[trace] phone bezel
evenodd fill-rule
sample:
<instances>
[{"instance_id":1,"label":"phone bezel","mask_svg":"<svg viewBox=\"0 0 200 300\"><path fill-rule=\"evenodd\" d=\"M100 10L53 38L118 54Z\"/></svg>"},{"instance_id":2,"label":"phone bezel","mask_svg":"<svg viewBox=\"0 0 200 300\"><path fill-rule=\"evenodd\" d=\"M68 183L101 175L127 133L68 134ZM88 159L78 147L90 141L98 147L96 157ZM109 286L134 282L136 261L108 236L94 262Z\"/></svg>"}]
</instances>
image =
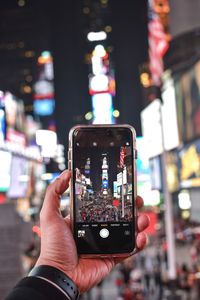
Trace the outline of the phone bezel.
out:
<instances>
[{"instance_id":1,"label":"phone bezel","mask_svg":"<svg viewBox=\"0 0 200 300\"><path fill-rule=\"evenodd\" d=\"M71 128L69 135L68 161L68 169L72 171L73 171L73 138L74 132L78 131L76 130L87 129L103 128L112 129L114 128L119 129L128 129L130 130L132 134L133 154L133 173L134 171L133 177L134 181L133 184L135 188L134 189L134 201L135 203L137 194L136 183L136 178L137 174L136 167L136 156L137 151L136 146L136 132L134 128L130 125L126 124L114 125L110 125L104 124L106 125L77 125ZM109 254L105 253L97 254L79 254L79 256L87 258L92 257L104 257L102 258L109 257L128 257L134 254L137 250L136 244L137 230L137 226L136 222L137 218L137 208L135 204L133 207L134 219L135 236L134 234L135 247L132 252L126 253L119 253ZM73 173L71 177L70 192L70 199L71 197L70 206L70 210L71 228L74 236L74 204L75 200L74 193L74 187L73 189L74 182Z\"/></svg>"}]
</instances>

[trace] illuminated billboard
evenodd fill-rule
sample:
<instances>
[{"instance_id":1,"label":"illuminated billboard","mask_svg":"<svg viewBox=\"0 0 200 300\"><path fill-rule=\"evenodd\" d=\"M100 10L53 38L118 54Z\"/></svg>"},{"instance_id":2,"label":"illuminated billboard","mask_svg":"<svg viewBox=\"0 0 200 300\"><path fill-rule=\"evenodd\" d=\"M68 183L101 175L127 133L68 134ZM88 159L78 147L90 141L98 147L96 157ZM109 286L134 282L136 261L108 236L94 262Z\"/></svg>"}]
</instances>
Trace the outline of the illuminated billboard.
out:
<instances>
[{"instance_id":1,"label":"illuminated billboard","mask_svg":"<svg viewBox=\"0 0 200 300\"><path fill-rule=\"evenodd\" d=\"M176 99L175 92L174 83L169 73L166 72L163 78L164 82L162 92L162 99L156 99L149 104L141 113L142 132L147 144L146 150L149 157L150 158L160 155L164 149L167 151L174 149L178 147L180 143L179 139L178 124L177 118Z\"/></svg>"},{"instance_id":2,"label":"illuminated billboard","mask_svg":"<svg viewBox=\"0 0 200 300\"><path fill-rule=\"evenodd\" d=\"M7 192L8 188L9 190L10 182L10 176L11 158L12 158L11 153L6 151L1 151L0 149L0 166L1 164L0 171L0 192Z\"/></svg>"},{"instance_id":3,"label":"illuminated billboard","mask_svg":"<svg viewBox=\"0 0 200 300\"><path fill-rule=\"evenodd\" d=\"M178 36L186 32L188 32L197 28L199 28L200 24L199 14L200 8L200 4L199 0L194 0L190 1L186 0L169 0L170 9L169 13L170 25L170 32L173 38Z\"/></svg>"},{"instance_id":4,"label":"illuminated billboard","mask_svg":"<svg viewBox=\"0 0 200 300\"><path fill-rule=\"evenodd\" d=\"M174 76L175 88L177 107L177 112L179 133L180 137L183 142L189 142L195 139L200 137L200 60L195 65L186 71L181 73Z\"/></svg>"},{"instance_id":5,"label":"illuminated billboard","mask_svg":"<svg viewBox=\"0 0 200 300\"><path fill-rule=\"evenodd\" d=\"M1 94L0 96L0 142L4 141L6 137L6 119L5 108L3 102L2 98L1 100Z\"/></svg>"},{"instance_id":6,"label":"illuminated billboard","mask_svg":"<svg viewBox=\"0 0 200 300\"><path fill-rule=\"evenodd\" d=\"M28 162L25 158L18 156L14 156L12 157L11 166L11 172L10 185L7 195L10 198L21 198L26 197L29 179L29 173Z\"/></svg>"},{"instance_id":7,"label":"illuminated billboard","mask_svg":"<svg viewBox=\"0 0 200 300\"><path fill-rule=\"evenodd\" d=\"M162 100L163 102L161 107L162 109L162 121L164 140L164 146L165 150L169 151L170 150L178 147L180 143L179 140L178 123L177 119L176 98L175 93L174 82L171 76L170 72L165 72L163 79Z\"/></svg>"},{"instance_id":8,"label":"illuminated billboard","mask_svg":"<svg viewBox=\"0 0 200 300\"><path fill-rule=\"evenodd\" d=\"M40 116L48 116L53 114L55 107L55 100L53 99L43 99L41 100L35 100L33 104L35 114L39 115Z\"/></svg>"},{"instance_id":9,"label":"illuminated billboard","mask_svg":"<svg viewBox=\"0 0 200 300\"><path fill-rule=\"evenodd\" d=\"M196 141L185 146L181 149L179 153L180 165L180 184L182 188L196 187L200 187L200 139Z\"/></svg>"},{"instance_id":10,"label":"illuminated billboard","mask_svg":"<svg viewBox=\"0 0 200 300\"><path fill-rule=\"evenodd\" d=\"M113 123L113 119L112 112L113 114L112 100L112 96L108 93L99 93L101 94L96 94L92 96L92 103L94 118L93 123L96 124L111 124Z\"/></svg>"},{"instance_id":11,"label":"illuminated billboard","mask_svg":"<svg viewBox=\"0 0 200 300\"><path fill-rule=\"evenodd\" d=\"M159 99L155 99L152 103L147 106L141 113L142 134L145 139L146 143L146 148L147 154L149 158L159 155L163 152L163 141L161 119L161 104Z\"/></svg>"},{"instance_id":12,"label":"illuminated billboard","mask_svg":"<svg viewBox=\"0 0 200 300\"><path fill-rule=\"evenodd\" d=\"M150 162L146 151L146 147L147 147L145 139L142 137L138 137L137 140L138 159L137 160L137 191L138 195L142 196L144 200L144 205L147 206L152 206L160 204L160 194L158 190L160 189L160 186L153 184L152 176L158 176L160 179L160 170L153 170L151 168ZM156 172L158 171L158 173L154 173ZM157 191L154 190L156 189Z\"/></svg>"},{"instance_id":13,"label":"illuminated billboard","mask_svg":"<svg viewBox=\"0 0 200 300\"><path fill-rule=\"evenodd\" d=\"M174 192L179 190L180 189L180 185L179 166L179 162L178 151L171 151L166 153L166 172L168 187L170 192Z\"/></svg>"},{"instance_id":14,"label":"illuminated billboard","mask_svg":"<svg viewBox=\"0 0 200 300\"><path fill-rule=\"evenodd\" d=\"M92 97L93 119L92 124L110 124L114 123L113 112L114 111L112 101L112 96L115 95L115 82L114 78L113 73L110 69L110 65L108 52L107 52L102 44L97 44L92 52L91 59L91 73L89 77L89 92Z\"/></svg>"}]
</instances>

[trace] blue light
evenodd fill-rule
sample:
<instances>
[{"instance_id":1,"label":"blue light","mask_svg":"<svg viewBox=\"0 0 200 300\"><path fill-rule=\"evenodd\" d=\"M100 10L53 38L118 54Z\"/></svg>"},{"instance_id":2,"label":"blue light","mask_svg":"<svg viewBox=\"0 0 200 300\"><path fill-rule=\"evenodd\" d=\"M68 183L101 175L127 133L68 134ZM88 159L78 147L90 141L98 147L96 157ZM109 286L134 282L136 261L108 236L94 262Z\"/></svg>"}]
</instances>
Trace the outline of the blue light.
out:
<instances>
[{"instance_id":1,"label":"blue light","mask_svg":"<svg viewBox=\"0 0 200 300\"><path fill-rule=\"evenodd\" d=\"M35 114L39 115L40 116L45 116L52 115L54 111L55 105L55 100L53 99L44 99L40 100L35 100L33 106L34 106L34 110Z\"/></svg>"},{"instance_id":2,"label":"blue light","mask_svg":"<svg viewBox=\"0 0 200 300\"><path fill-rule=\"evenodd\" d=\"M4 109L0 108L0 141L3 140L5 140L6 128L5 113Z\"/></svg>"}]
</instances>

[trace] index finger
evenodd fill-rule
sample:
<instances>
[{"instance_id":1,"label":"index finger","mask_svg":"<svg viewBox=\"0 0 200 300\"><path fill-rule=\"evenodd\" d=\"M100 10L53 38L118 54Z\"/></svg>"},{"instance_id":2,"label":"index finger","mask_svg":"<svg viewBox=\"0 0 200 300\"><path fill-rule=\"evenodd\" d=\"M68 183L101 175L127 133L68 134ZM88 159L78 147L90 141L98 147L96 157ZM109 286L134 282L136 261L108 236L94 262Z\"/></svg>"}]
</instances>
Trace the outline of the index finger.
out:
<instances>
[{"instance_id":1,"label":"index finger","mask_svg":"<svg viewBox=\"0 0 200 300\"><path fill-rule=\"evenodd\" d=\"M144 201L142 197L138 196L136 198L136 205L138 209L142 208L144 204Z\"/></svg>"}]
</instances>

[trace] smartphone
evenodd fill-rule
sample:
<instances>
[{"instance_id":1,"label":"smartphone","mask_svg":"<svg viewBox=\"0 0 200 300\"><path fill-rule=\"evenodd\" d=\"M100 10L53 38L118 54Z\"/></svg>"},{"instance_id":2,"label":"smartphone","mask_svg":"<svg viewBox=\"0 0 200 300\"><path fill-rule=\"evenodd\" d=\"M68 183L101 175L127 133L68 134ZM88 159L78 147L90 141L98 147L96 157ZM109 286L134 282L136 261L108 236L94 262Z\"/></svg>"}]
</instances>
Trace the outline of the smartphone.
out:
<instances>
[{"instance_id":1,"label":"smartphone","mask_svg":"<svg viewBox=\"0 0 200 300\"><path fill-rule=\"evenodd\" d=\"M72 171L71 188L72 207L71 214L74 236L77 247L78 254L82 256L88 256L92 257L97 256L106 257L111 256L115 257L128 256L134 253L136 244L135 240L136 234L136 208L135 204L136 192L136 134L134 128L128 125L93 125L89 126L76 126L71 129L69 135L69 144L68 159L69 167Z\"/></svg>"}]
</instances>

